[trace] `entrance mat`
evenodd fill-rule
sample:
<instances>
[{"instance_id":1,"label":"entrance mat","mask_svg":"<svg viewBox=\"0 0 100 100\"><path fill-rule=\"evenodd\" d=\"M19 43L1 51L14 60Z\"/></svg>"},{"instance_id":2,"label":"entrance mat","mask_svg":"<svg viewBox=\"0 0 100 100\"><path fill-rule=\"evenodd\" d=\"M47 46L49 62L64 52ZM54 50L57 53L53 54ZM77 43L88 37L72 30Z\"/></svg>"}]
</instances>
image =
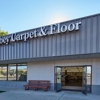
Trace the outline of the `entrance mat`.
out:
<instances>
[{"instance_id":1,"label":"entrance mat","mask_svg":"<svg viewBox=\"0 0 100 100\"><path fill-rule=\"evenodd\" d=\"M7 92L5 91L4 91L0 90L0 93Z\"/></svg>"}]
</instances>

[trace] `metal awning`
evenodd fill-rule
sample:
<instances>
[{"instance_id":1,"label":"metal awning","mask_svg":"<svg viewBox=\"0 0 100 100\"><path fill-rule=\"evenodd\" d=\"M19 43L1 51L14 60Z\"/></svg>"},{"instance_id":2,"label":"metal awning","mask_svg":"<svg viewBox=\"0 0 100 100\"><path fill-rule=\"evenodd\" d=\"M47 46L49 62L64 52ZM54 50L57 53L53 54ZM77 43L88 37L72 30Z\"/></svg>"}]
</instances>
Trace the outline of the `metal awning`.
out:
<instances>
[{"instance_id":1,"label":"metal awning","mask_svg":"<svg viewBox=\"0 0 100 100\"><path fill-rule=\"evenodd\" d=\"M70 60L83 59L87 59L100 58L100 53L95 53L93 54L80 54L82 55L79 54L75 55L71 55L59 56L45 57L29 58L19 59L3 60L0 60L0 64L4 64L17 63L21 63L34 62L39 62L52 61L66 60Z\"/></svg>"}]
</instances>

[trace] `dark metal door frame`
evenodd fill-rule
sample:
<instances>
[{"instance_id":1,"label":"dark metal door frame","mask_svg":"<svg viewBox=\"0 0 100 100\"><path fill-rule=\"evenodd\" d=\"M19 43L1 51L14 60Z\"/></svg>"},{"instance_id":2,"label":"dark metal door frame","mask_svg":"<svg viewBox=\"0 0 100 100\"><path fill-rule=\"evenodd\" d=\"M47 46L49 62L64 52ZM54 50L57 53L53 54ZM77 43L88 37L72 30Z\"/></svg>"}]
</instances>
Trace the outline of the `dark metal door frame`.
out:
<instances>
[{"instance_id":1,"label":"dark metal door frame","mask_svg":"<svg viewBox=\"0 0 100 100\"><path fill-rule=\"evenodd\" d=\"M63 67L82 67L87 66L91 66L91 86L89 87L91 87L90 91L92 88L92 65L76 65L78 66L74 65L76 66L54 66L54 89L55 91L57 87L56 84L56 80L57 82L55 75L55 68L58 67L62 68ZM75 91L79 91L79 90L75 90L69 89L71 90L67 89L60 89L62 90ZM62 85L62 82L61 83ZM80 90L80 91L81 91L82 90ZM90 92L91 94L91 91Z\"/></svg>"},{"instance_id":2,"label":"dark metal door frame","mask_svg":"<svg viewBox=\"0 0 100 100\"><path fill-rule=\"evenodd\" d=\"M60 66L55 66L54 69L54 85L55 83L54 88L56 92L58 92L62 90L61 87L58 91L57 88L57 75L56 71L57 73L57 68L61 68L61 73L62 71L62 67ZM62 76L62 75L61 74L61 76ZM62 86L62 83L61 84Z\"/></svg>"}]
</instances>

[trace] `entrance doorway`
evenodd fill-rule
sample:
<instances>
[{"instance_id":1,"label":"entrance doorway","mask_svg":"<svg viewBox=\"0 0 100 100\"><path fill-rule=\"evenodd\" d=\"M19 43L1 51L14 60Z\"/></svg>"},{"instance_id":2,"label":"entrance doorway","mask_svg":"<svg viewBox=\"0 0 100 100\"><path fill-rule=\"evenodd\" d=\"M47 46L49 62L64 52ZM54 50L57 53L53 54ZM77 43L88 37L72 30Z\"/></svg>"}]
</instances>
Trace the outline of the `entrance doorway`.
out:
<instances>
[{"instance_id":1,"label":"entrance doorway","mask_svg":"<svg viewBox=\"0 0 100 100\"><path fill-rule=\"evenodd\" d=\"M62 67L62 72L61 70L62 77L61 81L62 85L62 87L60 88L65 89L70 90L68 89L72 90L70 89L75 90L82 90L82 73L83 67Z\"/></svg>"},{"instance_id":2,"label":"entrance doorway","mask_svg":"<svg viewBox=\"0 0 100 100\"><path fill-rule=\"evenodd\" d=\"M88 93L86 92L91 92L91 66L56 66L55 69L55 89L57 92L63 90L76 90L81 91L86 94Z\"/></svg>"}]
</instances>

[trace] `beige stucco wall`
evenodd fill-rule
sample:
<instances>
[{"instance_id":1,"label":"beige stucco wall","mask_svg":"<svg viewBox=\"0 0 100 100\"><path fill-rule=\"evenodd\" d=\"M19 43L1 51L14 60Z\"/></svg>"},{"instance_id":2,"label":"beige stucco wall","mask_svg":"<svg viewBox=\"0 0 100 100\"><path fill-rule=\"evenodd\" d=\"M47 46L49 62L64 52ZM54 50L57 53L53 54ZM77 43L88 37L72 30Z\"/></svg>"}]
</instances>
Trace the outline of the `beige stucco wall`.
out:
<instances>
[{"instance_id":1,"label":"beige stucco wall","mask_svg":"<svg viewBox=\"0 0 100 100\"><path fill-rule=\"evenodd\" d=\"M27 73L28 71L27 76L27 80L50 80L51 83L54 83L54 62L36 62L34 63L28 63L28 69Z\"/></svg>"}]
</instances>

